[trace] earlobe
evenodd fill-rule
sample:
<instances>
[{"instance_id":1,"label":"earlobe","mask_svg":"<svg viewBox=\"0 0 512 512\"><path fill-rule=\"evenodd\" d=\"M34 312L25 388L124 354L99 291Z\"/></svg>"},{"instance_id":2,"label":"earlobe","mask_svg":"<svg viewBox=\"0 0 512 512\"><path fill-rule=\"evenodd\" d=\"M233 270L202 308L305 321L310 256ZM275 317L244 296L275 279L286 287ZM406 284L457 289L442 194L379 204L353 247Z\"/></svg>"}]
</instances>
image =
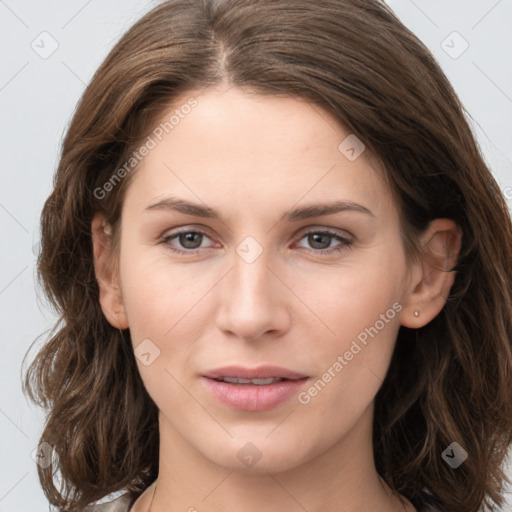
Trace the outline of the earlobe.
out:
<instances>
[{"instance_id":1,"label":"earlobe","mask_svg":"<svg viewBox=\"0 0 512 512\"><path fill-rule=\"evenodd\" d=\"M455 222L449 219L435 219L429 225L421 239L422 254L419 261L414 263L415 269L414 278L411 282L400 319L402 326L417 329L427 324L437 316L445 305L457 273L453 270L456 265L461 246L462 232Z\"/></svg>"},{"instance_id":2,"label":"earlobe","mask_svg":"<svg viewBox=\"0 0 512 512\"><path fill-rule=\"evenodd\" d=\"M104 314L107 319L112 326L118 329L124 329L128 328L128 322L124 306L116 272L111 264L112 260L111 228L103 214L97 213L94 217L91 226L91 233L93 249L94 267L96 278L99 288L99 298L101 307Z\"/></svg>"}]
</instances>

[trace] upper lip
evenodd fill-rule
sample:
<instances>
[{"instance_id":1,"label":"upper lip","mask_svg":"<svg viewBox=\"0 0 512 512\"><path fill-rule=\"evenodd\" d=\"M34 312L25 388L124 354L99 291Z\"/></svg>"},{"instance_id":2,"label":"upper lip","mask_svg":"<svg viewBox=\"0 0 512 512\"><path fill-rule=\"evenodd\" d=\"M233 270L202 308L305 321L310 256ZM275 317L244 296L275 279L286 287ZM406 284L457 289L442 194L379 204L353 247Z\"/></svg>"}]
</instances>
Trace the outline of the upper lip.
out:
<instances>
[{"instance_id":1,"label":"upper lip","mask_svg":"<svg viewBox=\"0 0 512 512\"><path fill-rule=\"evenodd\" d=\"M256 379L279 378L295 380L307 377L308 376L277 366L266 365L254 368L250 368L238 366L228 366L215 369L207 372L202 375L205 377L215 379L225 377L248 379Z\"/></svg>"}]
</instances>

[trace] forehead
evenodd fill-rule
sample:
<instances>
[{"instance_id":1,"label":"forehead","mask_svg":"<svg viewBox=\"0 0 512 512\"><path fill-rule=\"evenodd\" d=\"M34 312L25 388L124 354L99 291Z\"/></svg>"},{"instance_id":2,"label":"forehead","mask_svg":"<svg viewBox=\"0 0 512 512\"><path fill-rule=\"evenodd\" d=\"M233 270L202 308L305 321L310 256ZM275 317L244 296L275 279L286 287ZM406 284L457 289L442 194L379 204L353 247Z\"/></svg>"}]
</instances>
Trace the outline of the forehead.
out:
<instances>
[{"instance_id":1,"label":"forehead","mask_svg":"<svg viewBox=\"0 0 512 512\"><path fill-rule=\"evenodd\" d=\"M354 136L330 113L300 98L254 94L235 87L190 91L175 99L172 106L162 114L150 135L152 148L139 164L125 200L137 203L139 208L147 205L148 200L179 192L193 200L211 201L220 206L223 202L238 203L240 207L270 207L284 203L294 204L302 199L314 201L346 199L383 208L392 207L390 193L381 171L365 149L355 160L352 153L346 153L347 146L354 146ZM355 138L356 151L362 149Z\"/></svg>"}]
</instances>

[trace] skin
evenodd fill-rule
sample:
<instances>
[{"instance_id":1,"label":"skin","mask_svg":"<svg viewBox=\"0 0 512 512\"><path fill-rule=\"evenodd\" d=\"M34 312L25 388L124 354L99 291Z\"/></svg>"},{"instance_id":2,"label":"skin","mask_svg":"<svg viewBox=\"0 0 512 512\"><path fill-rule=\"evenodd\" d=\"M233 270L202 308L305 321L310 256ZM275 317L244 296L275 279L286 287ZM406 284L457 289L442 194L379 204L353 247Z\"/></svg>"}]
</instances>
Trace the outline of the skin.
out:
<instances>
[{"instance_id":1,"label":"skin","mask_svg":"<svg viewBox=\"0 0 512 512\"><path fill-rule=\"evenodd\" d=\"M327 112L300 99L253 95L235 87L191 91L176 100L175 105L183 104L193 95L199 103L142 161L128 188L123 205L119 255L113 254L102 214L96 214L91 224L102 311L114 328L129 329L134 348L148 338L161 352L147 367L136 359L144 384L159 409L160 469L157 486L150 486L132 508L133 512L156 512L233 510L309 512L414 511L411 503L402 504L379 477L375 469L371 436L374 398L386 374L400 324L418 329L440 313L456 275L442 270L453 268L460 245L460 232L452 220L435 219L419 241L430 251L416 262L406 262L397 208L381 172L366 150L352 162L337 147L350 133ZM251 368L268 363L309 375L306 391L348 350L356 336L379 320L396 303L401 310L305 405L295 397L268 411L248 412L232 409L218 402L204 387L199 375L206 371L233 363ZM296 221L279 221L283 214L294 207L346 199L370 209L372 215L350 210ZM219 210L222 220L198 217L162 208L145 209L171 195ZM235 249L250 235L264 251L250 264ZM248 441L257 447L262 459L247 468L236 455ZM206 232L188 242L178 237L162 241L179 227ZM348 247L332 237L314 239L306 233L328 229L352 240ZM114 271L106 262L118 256ZM170 248L188 250L189 254L175 254ZM175 107L161 116L166 121Z\"/></svg>"}]
</instances>

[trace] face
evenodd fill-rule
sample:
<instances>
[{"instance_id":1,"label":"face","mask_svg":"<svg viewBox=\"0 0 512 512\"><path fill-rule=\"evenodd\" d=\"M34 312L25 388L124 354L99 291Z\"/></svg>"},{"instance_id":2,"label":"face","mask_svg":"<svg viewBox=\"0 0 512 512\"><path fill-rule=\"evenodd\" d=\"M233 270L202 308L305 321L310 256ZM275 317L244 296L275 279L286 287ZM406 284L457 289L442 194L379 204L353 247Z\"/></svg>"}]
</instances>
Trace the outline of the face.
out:
<instances>
[{"instance_id":1,"label":"face","mask_svg":"<svg viewBox=\"0 0 512 512\"><path fill-rule=\"evenodd\" d=\"M407 284L407 269L397 210L382 174L361 149L329 113L298 99L250 95L235 87L184 94L170 111L162 114L162 124L193 96L198 104L184 110L172 129L153 131L151 146L128 187L122 211L119 268L119 284L139 369L147 390L159 409L161 426L172 437L215 464L240 471L277 471L293 468L334 448L371 423L372 405L389 364L400 323L400 313ZM244 464L248 457L262 457L256 465Z\"/></svg>"}]
</instances>

